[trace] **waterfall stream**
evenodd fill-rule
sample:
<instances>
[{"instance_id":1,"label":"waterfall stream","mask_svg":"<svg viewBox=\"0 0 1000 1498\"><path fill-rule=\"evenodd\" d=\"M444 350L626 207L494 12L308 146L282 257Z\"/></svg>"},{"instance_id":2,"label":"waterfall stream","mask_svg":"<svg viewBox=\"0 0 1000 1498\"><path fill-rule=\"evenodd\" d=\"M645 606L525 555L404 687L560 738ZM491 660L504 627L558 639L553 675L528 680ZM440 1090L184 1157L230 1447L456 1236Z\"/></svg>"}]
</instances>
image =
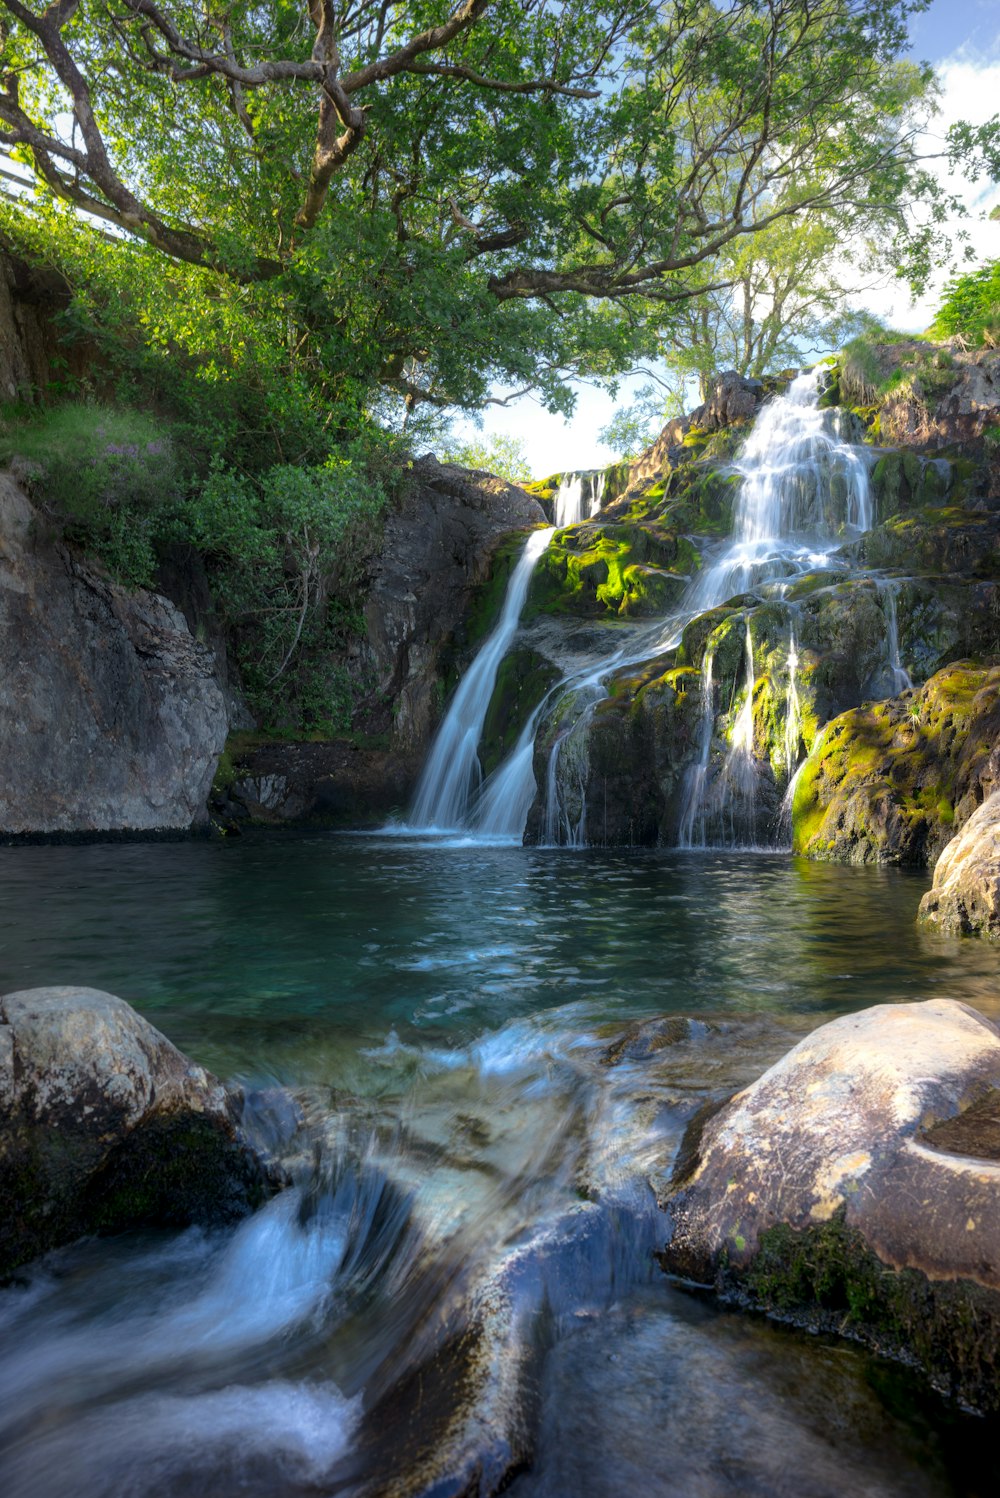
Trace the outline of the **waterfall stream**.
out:
<instances>
[{"instance_id":1,"label":"waterfall stream","mask_svg":"<svg viewBox=\"0 0 1000 1498\"><path fill-rule=\"evenodd\" d=\"M542 819L546 840L579 846L585 841L586 811L583 789L566 805L565 771L570 767L575 787L586 759L584 743L595 708L605 695L612 673L676 649L691 620L735 597L770 587L783 591L783 580L830 568L835 551L870 527L874 517L866 451L844 439L839 413L819 408L819 371L797 375L786 391L763 406L734 465L741 479L730 538L709 555L676 608L583 665L570 669L533 712L512 752L484 784L477 751L500 664L516 632L533 568L556 529L533 534L512 576L499 623L461 681L421 777L409 828L426 831L465 831L479 837L520 839L536 794L533 745L548 713L558 711L562 725L553 740L543 786L545 801ZM713 777L711 759L715 713L711 654L703 665L702 693L705 704L697 760L686 772L679 840L681 847L724 845L753 838L756 770L753 744L753 639L748 617L745 642L746 684L721 768ZM555 500L556 528L580 522L601 505L603 473L577 472L563 475ZM790 637L786 699L785 757L789 777L794 772L799 742L798 658L793 631ZM893 592L884 590L888 646L897 683L906 675L899 664Z\"/></svg>"},{"instance_id":2,"label":"waterfall stream","mask_svg":"<svg viewBox=\"0 0 1000 1498\"><path fill-rule=\"evenodd\" d=\"M555 531L552 527L532 533L512 574L497 625L462 678L449 709L434 742L417 789L410 826L417 829L451 831L469 826L483 779L477 753L489 704L495 687L499 668L515 634L534 567ZM487 810L488 821L496 821L492 802Z\"/></svg>"}]
</instances>

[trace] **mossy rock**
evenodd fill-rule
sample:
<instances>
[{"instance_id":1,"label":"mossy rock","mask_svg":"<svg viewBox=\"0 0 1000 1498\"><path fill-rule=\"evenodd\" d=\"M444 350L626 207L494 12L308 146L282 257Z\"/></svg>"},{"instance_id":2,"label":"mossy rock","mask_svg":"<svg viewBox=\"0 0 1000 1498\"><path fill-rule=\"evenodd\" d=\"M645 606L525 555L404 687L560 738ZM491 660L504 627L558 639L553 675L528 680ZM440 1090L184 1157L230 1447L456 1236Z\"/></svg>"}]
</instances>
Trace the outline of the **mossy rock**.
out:
<instances>
[{"instance_id":1,"label":"mossy rock","mask_svg":"<svg viewBox=\"0 0 1000 1498\"><path fill-rule=\"evenodd\" d=\"M955 506L927 508L892 518L873 528L857 544L857 554L865 566L931 574L949 573L972 577L995 577L1000 571L1000 514L986 511L971 511Z\"/></svg>"},{"instance_id":2,"label":"mossy rock","mask_svg":"<svg viewBox=\"0 0 1000 1498\"><path fill-rule=\"evenodd\" d=\"M539 612L562 613L598 618L610 614L656 616L680 598L699 559L690 541L659 525L608 524L591 521L557 532L538 565L530 587L525 616L528 620Z\"/></svg>"},{"instance_id":3,"label":"mossy rock","mask_svg":"<svg viewBox=\"0 0 1000 1498\"><path fill-rule=\"evenodd\" d=\"M862 863L925 864L932 861L978 804L1000 730L1000 666L961 660L935 674L922 688L887 700L854 708L829 723L797 779L793 803L793 838L796 851L818 859Z\"/></svg>"},{"instance_id":4,"label":"mossy rock","mask_svg":"<svg viewBox=\"0 0 1000 1498\"><path fill-rule=\"evenodd\" d=\"M871 476L871 483L876 502L876 513L882 519L887 519L904 510L931 508L945 504L952 489L954 475L951 464L945 459L928 459L909 449L887 451L877 462Z\"/></svg>"}]
</instances>

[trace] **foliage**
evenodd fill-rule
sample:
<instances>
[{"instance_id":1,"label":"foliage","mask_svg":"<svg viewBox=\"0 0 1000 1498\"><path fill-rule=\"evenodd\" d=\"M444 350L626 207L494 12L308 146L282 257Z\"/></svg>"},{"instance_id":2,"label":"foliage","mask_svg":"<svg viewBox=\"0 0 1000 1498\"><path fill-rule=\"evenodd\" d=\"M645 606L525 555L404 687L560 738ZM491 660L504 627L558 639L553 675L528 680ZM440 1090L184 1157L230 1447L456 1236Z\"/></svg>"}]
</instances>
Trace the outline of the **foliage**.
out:
<instances>
[{"instance_id":1,"label":"foliage","mask_svg":"<svg viewBox=\"0 0 1000 1498\"><path fill-rule=\"evenodd\" d=\"M629 405L617 408L609 423L598 432L598 440L614 452L620 459L631 460L635 458L655 441L665 423L675 416L682 415L686 403L682 386L680 391L673 391L665 386L650 383L640 388Z\"/></svg>"},{"instance_id":2,"label":"foliage","mask_svg":"<svg viewBox=\"0 0 1000 1498\"><path fill-rule=\"evenodd\" d=\"M678 341L677 308L732 281L731 253L784 219L850 223L852 232L919 287L940 255L947 197L917 146L933 92L930 72L898 65L912 0L643 0L631 7L571 0L553 8L533 0L393 0L189 7L178 0L129 0L33 9L22 0L0 0L6 13L0 139L38 191L19 194L13 216L63 243L80 231L80 208L123 233L106 254L143 259L140 274L129 271L132 316L160 346L197 342L182 313L228 331L231 358L271 375L280 367L293 406L299 385L319 381L328 405L368 406L377 386L402 399L478 408L494 386L538 389L550 409L568 409L568 375L607 380ZM966 172L997 167L996 129L959 126L950 130L945 151ZM172 272L151 270L136 240L175 263ZM96 234L84 236L91 256L105 256ZM908 216L915 203L929 206L918 225ZM77 126L63 133L71 103Z\"/></svg>"},{"instance_id":3,"label":"foliage","mask_svg":"<svg viewBox=\"0 0 1000 1498\"><path fill-rule=\"evenodd\" d=\"M311 469L280 464L254 480L217 464L177 519L175 536L194 544L209 561L217 607L231 636L248 700L266 723L280 727L291 718L300 727L331 730L349 726L351 686L340 656L346 637L359 631L355 597L380 533L378 524L387 496L382 483L371 475L361 454L348 453Z\"/></svg>"},{"instance_id":4,"label":"foliage","mask_svg":"<svg viewBox=\"0 0 1000 1498\"><path fill-rule=\"evenodd\" d=\"M28 482L41 508L73 538L103 560L112 572L131 587L150 584L156 567L155 541L166 516L179 501L185 483L175 444L167 427L146 414L87 403L71 403L40 414L7 416L0 439L0 462L8 463L16 456L26 461Z\"/></svg>"},{"instance_id":5,"label":"foliage","mask_svg":"<svg viewBox=\"0 0 1000 1498\"><path fill-rule=\"evenodd\" d=\"M970 346L1000 347L1000 259L987 262L976 270L953 278L946 286L943 299L930 330L931 337L944 338L957 335Z\"/></svg>"},{"instance_id":6,"label":"foliage","mask_svg":"<svg viewBox=\"0 0 1000 1498\"><path fill-rule=\"evenodd\" d=\"M523 440L507 434L494 434L486 438L462 441L451 440L442 449L440 455L442 461L455 463L471 469L483 470L506 479L512 483L518 484L530 479L531 471Z\"/></svg>"}]
</instances>

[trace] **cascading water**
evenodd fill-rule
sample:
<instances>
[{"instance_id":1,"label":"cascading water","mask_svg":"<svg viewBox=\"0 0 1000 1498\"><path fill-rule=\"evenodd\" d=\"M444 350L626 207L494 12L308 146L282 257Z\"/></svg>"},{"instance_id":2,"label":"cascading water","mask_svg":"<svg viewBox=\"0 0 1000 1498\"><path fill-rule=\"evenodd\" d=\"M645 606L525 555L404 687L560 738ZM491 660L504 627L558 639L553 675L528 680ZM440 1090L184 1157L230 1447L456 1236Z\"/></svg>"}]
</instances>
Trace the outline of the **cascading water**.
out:
<instances>
[{"instance_id":1,"label":"cascading water","mask_svg":"<svg viewBox=\"0 0 1000 1498\"><path fill-rule=\"evenodd\" d=\"M790 780L793 775L798 762L801 733L801 703L798 691L797 674L799 663L794 626L790 630L787 665L788 669L788 682L786 696L786 711L783 743L785 770Z\"/></svg>"},{"instance_id":2,"label":"cascading water","mask_svg":"<svg viewBox=\"0 0 1000 1498\"><path fill-rule=\"evenodd\" d=\"M597 514L601 506L606 480L604 470L589 470L562 474L554 501L554 517L557 528L561 529L579 523Z\"/></svg>"},{"instance_id":3,"label":"cascading water","mask_svg":"<svg viewBox=\"0 0 1000 1498\"><path fill-rule=\"evenodd\" d=\"M700 691L701 707L698 760L689 771L685 788L687 793L678 834L678 845L683 848L704 847L706 834L704 811L705 792L715 720L715 696L713 679L714 645L710 638L706 645L702 661Z\"/></svg>"},{"instance_id":4,"label":"cascading water","mask_svg":"<svg viewBox=\"0 0 1000 1498\"><path fill-rule=\"evenodd\" d=\"M689 621L734 597L827 567L845 540L871 527L872 503L866 456L843 437L837 413L819 408L819 375L813 370L794 378L786 393L763 407L735 466L741 478L732 535L691 584L677 610L587 666L571 670L535 710L507 759L483 785L477 751L499 666L515 632L533 567L555 530L539 531L531 538L511 581L501 620L460 685L421 778L410 827L427 830L465 830L482 836L521 838L535 794L534 740L554 707L561 723L549 749L542 828L546 841L579 845L586 830L586 785L576 786L587 766L584 742L595 705L605 696L611 673L676 648ZM682 795L681 847L754 840L754 805L759 766L753 754L753 645L747 626L747 686L721 770L713 776L711 756L714 728L713 646L708 642L702 672L703 713L698 761L687 770ZM556 528L580 522L601 505L604 474L595 471L563 475L555 501ZM790 647L785 759L790 774L798 753L800 707L796 674L798 663L793 634ZM734 795L745 804L738 815L731 804Z\"/></svg>"},{"instance_id":5,"label":"cascading water","mask_svg":"<svg viewBox=\"0 0 1000 1498\"><path fill-rule=\"evenodd\" d=\"M878 584L886 622L886 645L889 667L892 677L894 695L912 689L914 684L911 676L902 663L900 653L897 607L896 598L899 585L896 580L886 580Z\"/></svg>"},{"instance_id":6,"label":"cascading water","mask_svg":"<svg viewBox=\"0 0 1000 1498\"><path fill-rule=\"evenodd\" d=\"M498 624L463 676L433 745L418 786L410 826L419 829L453 830L468 826L482 782L482 774L477 752L500 664L517 629L533 570L555 530L547 527L531 534L511 577Z\"/></svg>"},{"instance_id":7,"label":"cascading water","mask_svg":"<svg viewBox=\"0 0 1000 1498\"><path fill-rule=\"evenodd\" d=\"M845 540L871 527L873 510L866 455L843 437L837 413L819 409L819 375L814 370L795 377L785 394L763 407L735 466L742 479L735 509L732 535L690 586L678 609L661 622L655 640L638 641L635 654L625 659L620 651L600 669L565 680L563 694L587 688L592 697L594 680L603 680L618 667L677 646L689 621L735 597L809 572L826 569ZM714 645L709 639L702 667L702 714L698 760L686 771L678 842L684 847L731 843L742 836L753 841L753 802L758 767L753 755L753 694L748 684L731 736L728 753L718 773L712 776L711 755L715 717L713 666ZM793 638L789 663L788 712L786 760L797 758L799 735L798 659ZM550 764L550 796L559 794L558 779ZM748 678L752 673L752 643L747 635L746 656ZM737 817L730 802L734 794L747 803ZM546 812L549 826L558 825L550 804Z\"/></svg>"}]
</instances>

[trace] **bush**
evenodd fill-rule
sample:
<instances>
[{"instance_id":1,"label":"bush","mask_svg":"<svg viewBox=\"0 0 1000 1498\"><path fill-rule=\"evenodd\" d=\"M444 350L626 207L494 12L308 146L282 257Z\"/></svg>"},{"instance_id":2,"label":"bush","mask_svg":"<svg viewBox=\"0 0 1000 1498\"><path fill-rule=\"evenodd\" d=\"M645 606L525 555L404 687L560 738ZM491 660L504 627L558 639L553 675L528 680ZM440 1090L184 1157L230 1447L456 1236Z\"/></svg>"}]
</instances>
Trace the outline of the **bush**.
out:
<instances>
[{"instance_id":1,"label":"bush","mask_svg":"<svg viewBox=\"0 0 1000 1498\"><path fill-rule=\"evenodd\" d=\"M149 585L156 568L155 539L164 519L181 500L185 483L169 429L145 414L77 401L39 414L14 413L4 420L0 440L0 461L9 463L17 456L28 464L28 483L36 502L65 535L99 557L114 576L129 586Z\"/></svg>"},{"instance_id":2,"label":"bush","mask_svg":"<svg viewBox=\"0 0 1000 1498\"><path fill-rule=\"evenodd\" d=\"M958 335L971 346L1000 347L1000 259L987 263L975 271L955 277L946 285L944 298L930 330L932 336L941 338Z\"/></svg>"},{"instance_id":3,"label":"bush","mask_svg":"<svg viewBox=\"0 0 1000 1498\"><path fill-rule=\"evenodd\" d=\"M336 659L348 639L362 629L355 598L369 559L378 543L386 489L363 456L349 450L316 468L277 465L256 479L217 465L177 517L177 538L192 542L209 562L216 602L233 643L248 701L269 725L331 732L349 725L352 691L345 668Z\"/></svg>"}]
</instances>

